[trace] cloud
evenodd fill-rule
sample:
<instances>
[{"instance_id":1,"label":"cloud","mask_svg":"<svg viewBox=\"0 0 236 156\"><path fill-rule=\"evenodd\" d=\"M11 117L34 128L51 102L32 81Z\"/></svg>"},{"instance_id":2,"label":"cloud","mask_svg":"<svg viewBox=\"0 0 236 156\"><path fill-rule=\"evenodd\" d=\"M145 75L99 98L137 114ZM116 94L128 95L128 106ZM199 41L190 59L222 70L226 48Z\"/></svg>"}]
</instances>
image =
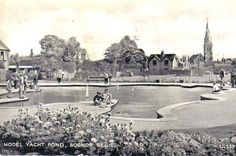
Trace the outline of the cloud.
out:
<instances>
[{"instance_id":1,"label":"cloud","mask_svg":"<svg viewBox=\"0 0 236 156\"><path fill-rule=\"evenodd\" d=\"M138 35L139 40L137 42L140 48L144 49L147 54L158 53L163 49L167 52L176 53L179 55L203 52L203 41L207 16L209 19L209 25L213 39L214 49L213 53L218 57L225 52L225 57L236 57L234 44L236 33L236 1L232 0L183 0L179 1L173 0L158 1L154 0L139 0L134 2L133 0L102 0L93 0L89 1L85 0L42 0L38 1L24 0L19 1L13 0L0 0L1 7L0 16L1 23L0 28L0 33L1 39L9 46L13 53L18 52L23 55L28 55L32 47L36 53L40 53L40 48L39 41L45 34L54 34L66 40L73 36L77 38L83 48L86 48L92 59L102 59L105 49L113 43L118 42L126 35Z\"/></svg>"}]
</instances>

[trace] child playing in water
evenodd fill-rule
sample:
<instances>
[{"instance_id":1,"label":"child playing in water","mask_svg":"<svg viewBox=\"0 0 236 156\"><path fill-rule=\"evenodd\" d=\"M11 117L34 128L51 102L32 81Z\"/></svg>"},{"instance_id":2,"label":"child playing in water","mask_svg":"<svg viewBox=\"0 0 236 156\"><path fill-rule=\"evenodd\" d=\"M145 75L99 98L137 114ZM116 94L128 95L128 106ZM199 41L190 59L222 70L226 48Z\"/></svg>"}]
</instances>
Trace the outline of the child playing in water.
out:
<instances>
[{"instance_id":1,"label":"child playing in water","mask_svg":"<svg viewBox=\"0 0 236 156\"><path fill-rule=\"evenodd\" d=\"M112 96L108 91L108 89L105 89L103 95L103 101L107 104L111 104L112 103L111 99L112 101Z\"/></svg>"},{"instance_id":2,"label":"child playing in water","mask_svg":"<svg viewBox=\"0 0 236 156\"><path fill-rule=\"evenodd\" d=\"M216 82L213 82L213 84L212 93L216 93L220 92L220 88L217 83L216 85Z\"/></svg>"}]
</instances>

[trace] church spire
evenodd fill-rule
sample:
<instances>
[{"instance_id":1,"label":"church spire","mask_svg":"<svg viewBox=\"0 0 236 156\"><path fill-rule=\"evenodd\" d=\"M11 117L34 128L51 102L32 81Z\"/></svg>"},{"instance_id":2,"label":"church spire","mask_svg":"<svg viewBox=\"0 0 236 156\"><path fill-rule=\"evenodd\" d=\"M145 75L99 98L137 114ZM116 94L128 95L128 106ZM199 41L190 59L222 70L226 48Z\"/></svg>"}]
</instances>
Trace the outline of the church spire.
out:
<instances>
[{"instance_id":1,"label":"church spire","mask_svg":"<svg viewBox=\"0 0 236 156\"><path fill-rule=\"evenodd\" d=\"M206 30L208 30L208 17L207 19Z\"/></svg>"},{"instance_id":2,"label":"church spire","mask_svg":"<svg viewBox=\"0 0 236 156\"><path fill-rule=\"evenodd\" d=\"M213 59L212 46L213 46L211 37L209 28L208 23L208 19L207 17L206 30L204 40L204 57L205 63L210 64L212 63Z\"/></svg>"},{"instance_id":3,"label":"church spire","mask_svg":"<svg viewBox=\"0 0 236 156\"><path fill-rule=\"evenodd\" d=\"M210 32L208 24L208 17L207 19L206 28L204 41L207 42L207 41L211 41L211 39Z\"/></svg>"}]
</instances>

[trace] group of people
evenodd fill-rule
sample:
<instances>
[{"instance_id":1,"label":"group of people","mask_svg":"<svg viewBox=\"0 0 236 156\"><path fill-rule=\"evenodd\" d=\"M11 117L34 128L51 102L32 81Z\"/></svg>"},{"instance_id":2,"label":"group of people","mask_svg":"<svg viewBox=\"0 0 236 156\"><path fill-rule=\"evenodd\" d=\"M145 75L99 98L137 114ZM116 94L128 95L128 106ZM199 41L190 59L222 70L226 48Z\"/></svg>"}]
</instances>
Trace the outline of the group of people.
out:
<instances>
[{"instance_id":1,"label":"group of people","mask_svg":"<svg viewBox=\"0 0 236 156\"><path fill-rule=\"evenodd\" d=\"M36 73L33 77L32 85L31 83L29 86L28 81L28 75L26 74L20 73L22 74L20 74L16 72L16 73L11 74L11 75L7 80L7 84L6 88L7 92L7 97L10 98L12 97L12 93L13 89L19 89L19 98L23 99L26 92L27 88L29 88L37 90L38 88L38 77Z\"/></svg>"},{"instance_id":2,"label":"group of people","mask_svg":"<svg viewBox=\"0 0 236 156\"><path fill-rule=\"evenodd\" d=\"M218 84L215 82L213 82L213 84L212 93L216 93L221 91L222 89L223 91L224 82L223 84L223 79L225 75L225 71L221 68L220 69L219 75L220 79L220 84Z\"/></svg>"},{"instance_id":3,"label":"group of people","mask_svg":"<svg viewBox=\"0 0 236 156\"><path fill-rule=\"evenodd\" d=\"M113 103L112 102L112 96L108 91L108 89L105 89L104 92L105 93L97 92L98 93L94 96L93 101L94 105L97 106L105 105Z\"/></svg>"},{"instance_id":4,"label":"group of people","mask_svg":"<svg viewBox=\"0 0 236 156\"><path fill-rule=\"evenodd\" d=\"M219 83L213 82L213 83L212 93L221 92L219 91L223 90L223 86L225 85L224 82L225 72L221 67L220 70L219 75L220 79ZM230 74L230 83L232 88L234 88L234 87L236 83L236 72L235 67Z\"/></svg>"}]
</instances>

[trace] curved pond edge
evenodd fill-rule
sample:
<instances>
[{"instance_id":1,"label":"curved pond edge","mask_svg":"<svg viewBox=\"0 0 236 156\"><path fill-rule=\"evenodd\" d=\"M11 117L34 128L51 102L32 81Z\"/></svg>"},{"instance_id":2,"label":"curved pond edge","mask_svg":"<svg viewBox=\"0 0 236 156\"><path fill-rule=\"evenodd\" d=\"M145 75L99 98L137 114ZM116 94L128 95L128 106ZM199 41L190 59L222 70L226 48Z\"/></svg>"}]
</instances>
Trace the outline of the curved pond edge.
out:
<instances>
[{"instance_id":1,"label":"curved pond edge","mask_svg":"<svg viewBox=\"0 0 236 156\"><path fill-rule=\"evenodd\" d=\"M85 86L94 87L107 87L124 86L177 86L185 88L203 87L213 88L212 87L212 83L157 83L151 82L153 83L148 82L144 83L143 82L129 83L113 83L109 84L97 83L75 83L68 82L64 83L60 83L62 84L54 83L39 83L39 87L87 87ZM6 87L6 84L1 83L0 86L1 87Z\"/></svg>"},{"instance_id":2,"label":"curved pond edge","mask_svg":"<svg viewBox=\"0 0 236 156\"><path fill-rule=\"evenodd\" d=\"M192 83L114 83L110 84L92 83L64 83L60 84L39 84L40 87L87 87L85 86L92 87L107 87L124 86L171 86L169 87L173 86L178 87L188 88L201 87L205 87L212 88L212 84L210 83L205 83L199 84L201 83L196 84Z\"/></svg>"},{"instance_id":3,"label":"curved pond edge","mask_svg":"<svg viewBox=\"0 0 236 156\"><path fill-rule=\"evenodd\" d=\"M200 95L201 100L197 101L192 101L179 103L170 105L162 108L156 111L158 118L139 118L129 117L115 116L111 116L111 119L116 119L128 121L149 121L154 122L152 121L159 122L168 122L178 120L178 117L172 112L181 107L189 106L188 105L198 104L202 104L201 102L204 100L222 100L220 101L227 100L223 97L221 97L218 95L227 94L223 92L220 93L216 94L204 94Z\"/></svg>"},{"instance_id":4,"label":"curved pond edge","mask_svg":"<svg viewBox=\"0 0 236 156\"><path fill-rule=\"evenodd\" d=\"M41 87L83 87L87 86L96 87L104 87L125 86L171 86L187 88L204 87L212 88L212 84L208 83L204 84L194 83L115 83L111 85L99 84L91 84L72 83L68 84L40 84ZM201 102L199 101L189 101L191 102L186 102L174 104L164 107L156 111L158 118L138 118L132 117L116 116L112 116L109 118L114 119L126 120L141 121L156 121L165 122L177 120L177 118L174 114L173 111L178 108L181 107L194 104L198 104ZM221 94L204 94L200 96L202 101L203 100L225 100L221 97L216 96ZM57 103L43 104L42 107L54 106L59 104L62 106L69 106L81 104L83 103L86 104L86 101L80 101L82 102L68 103ZM114 106L112 106L104 109L104 108L102 112L99 113L103 114L108 113L112 110ZM21 107L14 107L0 106L0 109L12 109L16 108L17 109ZM23 106L26 108L31 108L38 107L38 105L34 105L30 106ZM20 102L16 100L11 102ZM34 92L34 90L30 91L26 91L29 92Z\"/></svg>"}]
</instances>

